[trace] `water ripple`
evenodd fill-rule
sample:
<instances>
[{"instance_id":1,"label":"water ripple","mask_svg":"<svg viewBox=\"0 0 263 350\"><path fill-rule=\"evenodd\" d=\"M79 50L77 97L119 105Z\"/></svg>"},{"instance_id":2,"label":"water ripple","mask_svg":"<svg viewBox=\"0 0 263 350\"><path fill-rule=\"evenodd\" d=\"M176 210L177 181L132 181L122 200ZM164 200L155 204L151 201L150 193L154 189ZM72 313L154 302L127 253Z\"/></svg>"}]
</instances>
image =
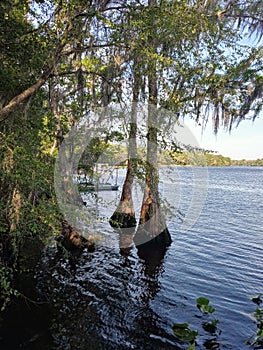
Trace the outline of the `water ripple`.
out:
<instances>
[{"instance_id":1,"label":"water ripple","mask_svg":"<svg viewBox=\"0 0 263 350\"><path fill-rule=\"evenodd\" d=\"M38 277L38 286L41 293L48 295L55 310L54 323L51 330L57 349L118 349L152 349L184 349L185 347L172 333L172 323L190 322L192 328L199 331L198 348L205 349L203 343L210 337L202 328L203 317L195 306L196 298L202 296L209 298L212 305L216 308L215 315L220 321L221 334L219 338L221 345L220 349L242 350L248 349L245 340L256 330L251 315L255 306L248 300L248 295L262 292L263 280L262 264L263 258L263 230L262 226L263 212L262 198L263 192L263 169L239 168L209 168L209 186L206 202L198 221L192 229L186 232L181 232L180 225L176 220L172 220L169 227L173 241L163 261L152 270L138 256L136 248L132 248L126 256L121 254L118 247L118 238L106 222L102 222L98 229L107 232L108 238L115 242L114 249L99 245L93 254L84 253L75 264L64 258L56 257L52 250L43 257L41 271ZM187 208L192 178L189 167L174 170L175 182L182 187L181 207ZM170 170L169 179L162 179L162 185L165 193L169 192L165 186L169 186L174 172Z\"/></svg>"}]
</instances>

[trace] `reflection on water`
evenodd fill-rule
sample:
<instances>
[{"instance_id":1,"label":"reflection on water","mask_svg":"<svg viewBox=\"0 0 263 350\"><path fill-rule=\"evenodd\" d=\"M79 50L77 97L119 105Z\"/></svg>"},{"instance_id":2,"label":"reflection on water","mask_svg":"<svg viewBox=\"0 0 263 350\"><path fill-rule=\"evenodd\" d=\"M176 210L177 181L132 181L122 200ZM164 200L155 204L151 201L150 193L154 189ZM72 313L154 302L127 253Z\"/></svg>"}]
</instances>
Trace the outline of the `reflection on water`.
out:
<instances>
[{"instance_id":1,"label":"reflection on water","mask_svg":"<svg viewBox=\"0 0 263 350\"><path fill-rule=\"evenodd\" d=\"M132 242L133 234L122 235L109 227L107 221L99 223L96 228L111 242L110 247L104 244L98 244L95 253L84 252L80 257L73 259L59 255L54 248L49 248L43 255L35 278L37 289L43 300L48 300L52 311L47 324L44 312L32 313L30 303L27 314L32 316L31 324L21 322L14 324L19 330L19 339L13 347L0 341L0 349L15 349L21 344L20 349L79 349L87 350L136 349L148 350L183 349L187 347L172 334L172 324L189 322L192 329L198 329L197 349L205 349L212 335L204 331L202 324L206 319L196 307L195 302L199 296L207 297L215 308L215 317L219 319L219 326L222 331L218 339L220 345L219 349L230 350L248 350L245 340L256 330L251 315L255 306L249 301L248 296L262 292L263 278L262 267L263 255L262 206L263 170L259 168L210 168L208 194L205 206L196 225L186 232L181 230L176 218L171 221L169 227L173 242L169 248L160 249L135 247ZM191 168L178 168L175 173L180 173L181 184L180 203L180 211L187 212L189 205L191 178ZM109 214L104 207L99 212L104 216L111 215L114 208L109 208ZM163 191L174 197L170 186ZM42 330L39 323L43 314ZM31 327L30 332L26 331L26 327Z\"/></svg>"},{"instance_id":2,"label":"reflection on water","mask_svg":"<svg viewBox=\"0 0 263 350\"><path fill-rule=\"evenodd\" d=\"M42 294L48 295L54 308L54 316L52 330L56 349L154 349L176 349L176 341L172 334L168 334L162 326L160 317L151 309L151 300L155 298L161 287L158 277L162 274L165 250L160 254L149 255L149 251L140 250L138 259L137 253L134 247L127 253L111 250L104 247L100 247L95 253L91 254L86 253L73 265L67 260L63 258L59 259L52 250L43 258L41 270L42 282L39 277L38 287Z\"/></svg>"}]
</instances>

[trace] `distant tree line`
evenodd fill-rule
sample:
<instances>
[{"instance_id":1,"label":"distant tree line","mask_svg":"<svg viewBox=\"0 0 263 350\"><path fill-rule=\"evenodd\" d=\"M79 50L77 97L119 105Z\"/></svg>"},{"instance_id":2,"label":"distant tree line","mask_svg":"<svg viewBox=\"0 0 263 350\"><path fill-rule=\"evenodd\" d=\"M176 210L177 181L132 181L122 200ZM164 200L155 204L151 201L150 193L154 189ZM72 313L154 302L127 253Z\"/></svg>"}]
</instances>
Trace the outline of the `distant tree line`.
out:
<instances>
[{"instance_id":1,"label":"distant tree line","mask_svg":"<svg viewBox=\"0 0 263 350\"><path fill-rule=\"evenodd\" d=\"M248 160L248 159L235 160L214 152L208 151L184 152L186 151L178 152L167 150L159 150L158 155L158 160L160 165L189 166L263 166L263 159ZM99 162L111 165L116 165L125 166L126 164L125 160L127 156L127 151L126 147L119 144L117 144L101 142ZM83 155L79 166L87 169L87 165L90 160L89 152L85 152ZM138 159L144 159L146 155L146 149L138 147L137 152Z\"/></svg>"}]
</instances>

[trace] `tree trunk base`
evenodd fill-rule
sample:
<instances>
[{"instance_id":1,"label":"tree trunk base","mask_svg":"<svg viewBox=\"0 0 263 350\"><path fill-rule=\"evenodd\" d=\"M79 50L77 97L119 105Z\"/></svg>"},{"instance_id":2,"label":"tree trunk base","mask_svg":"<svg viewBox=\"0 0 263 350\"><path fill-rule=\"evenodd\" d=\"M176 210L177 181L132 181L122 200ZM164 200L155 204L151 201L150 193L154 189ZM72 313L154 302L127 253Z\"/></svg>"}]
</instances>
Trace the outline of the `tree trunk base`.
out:
<instances>
[{"instance_id":1,"label":"tree trunk base","mask_svg":"<svg viewBox=\"0 0 263 350\"><path fill-rule=\"evenodd\" d=\"M62 229L61 236L57 239L58 243L62 245L65 249L71 252L80 251L86 248L89 252L94 252L95 250L95 243L92 241L84 237L75 229L69 225L67 221L64 220L62 223Z\"/></svg>"},{"instance_id":2,"label":"tree trunk base","mask_svg":"<svg viewBox=\"0 0 263 350\"><path fill-rule=\"evenodd\" d=\"M131 214L124 213L118 212L114 212L109 221L110 225L114 228L127 228L134 227L136 226L136 222L135 215Z\"/></svg>"}]
</instances>

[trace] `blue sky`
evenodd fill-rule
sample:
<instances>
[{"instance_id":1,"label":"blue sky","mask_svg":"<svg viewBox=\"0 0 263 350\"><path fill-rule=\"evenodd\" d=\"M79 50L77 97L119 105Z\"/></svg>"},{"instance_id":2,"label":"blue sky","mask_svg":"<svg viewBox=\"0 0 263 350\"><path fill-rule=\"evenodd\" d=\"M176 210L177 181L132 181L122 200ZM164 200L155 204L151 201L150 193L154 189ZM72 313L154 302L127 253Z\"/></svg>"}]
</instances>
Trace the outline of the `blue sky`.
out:
<instances>
[{"instance_id":1,"label":"blue sky","mask_svg":"<svg viewBox=\"0 0 263 350\"><path fill-rule=\"evenodd\" d=\"M209 123L203 133L201 127L196 126L194 121L187 121L186 125L190 128L191 132L195 137L200 147L211 150L218 151L218 153L224 156L228 156L234 159L252 159L263 158L263 114L258 118L253 122L251 121L245 121L241 122L238 128L234 128L231 133L221 130L219 131L217 136L214 135L212 125Z\"/></svg>"}]
</instances>

